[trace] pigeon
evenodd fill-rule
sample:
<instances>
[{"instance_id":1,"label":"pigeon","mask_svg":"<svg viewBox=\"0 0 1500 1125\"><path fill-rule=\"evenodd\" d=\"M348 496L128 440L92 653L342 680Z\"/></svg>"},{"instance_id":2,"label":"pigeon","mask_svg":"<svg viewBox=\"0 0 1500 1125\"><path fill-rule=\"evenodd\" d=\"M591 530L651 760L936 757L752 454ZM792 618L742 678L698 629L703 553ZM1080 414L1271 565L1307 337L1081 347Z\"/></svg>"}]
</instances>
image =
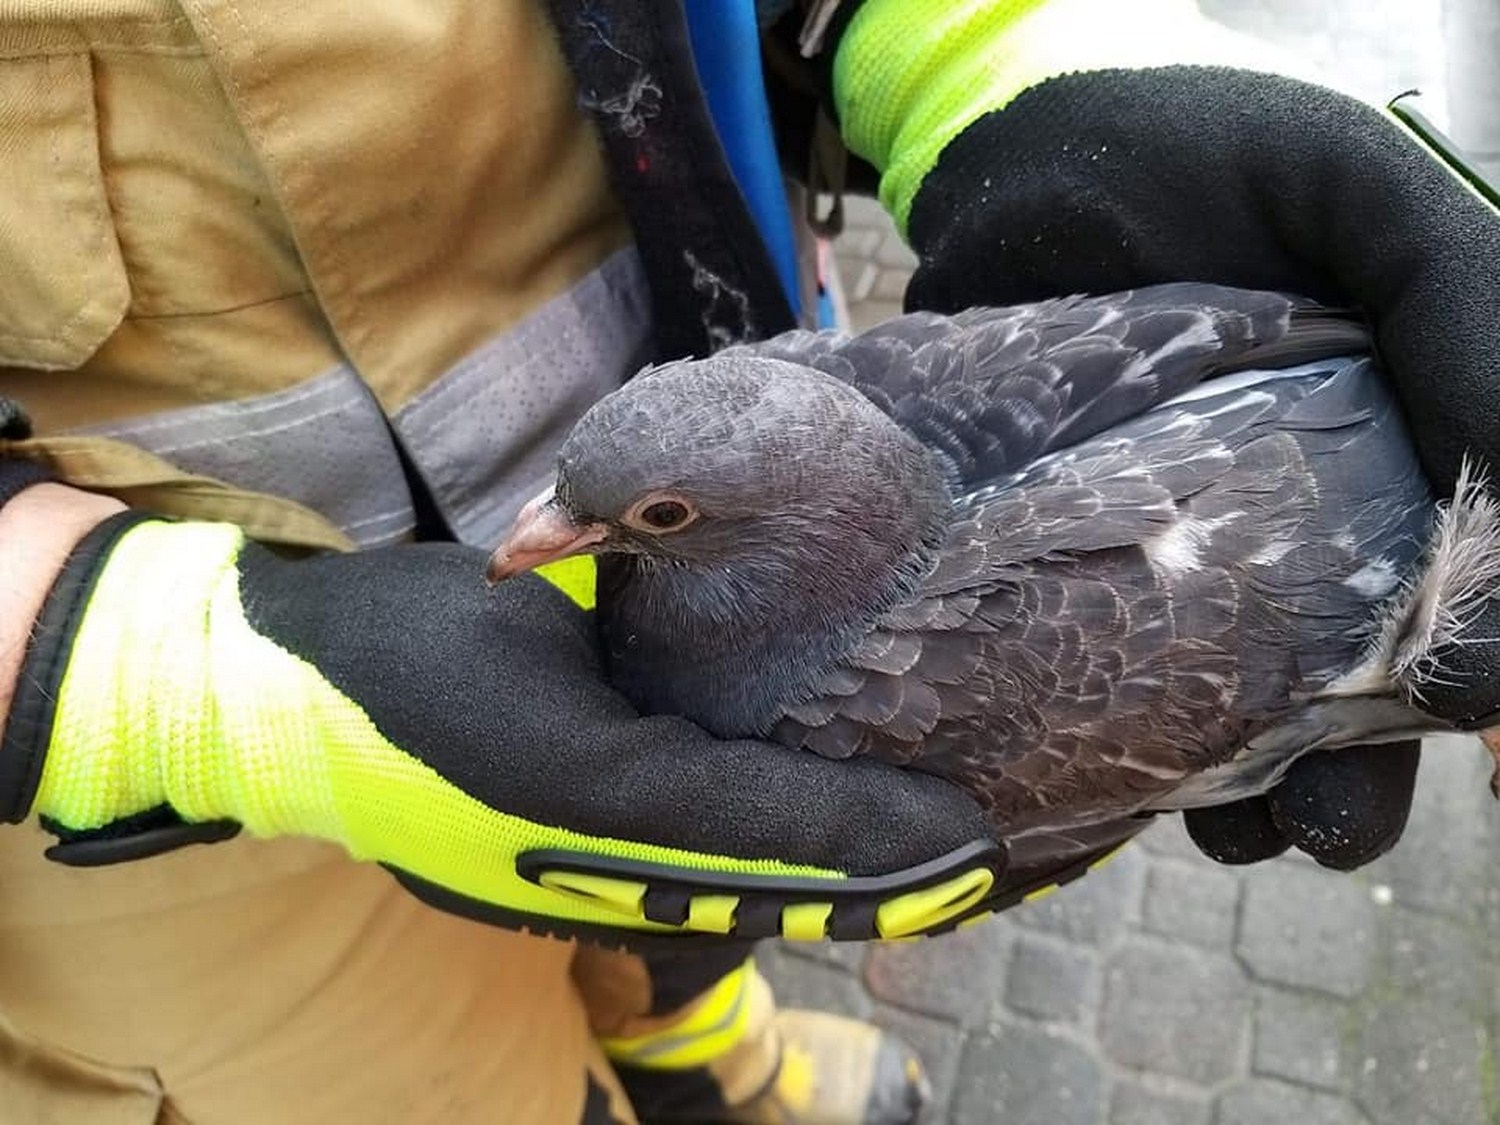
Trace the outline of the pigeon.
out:
<instances>
[{"instance_id":1,"label":"pigeon","mask_svg":"<svg viewBox=\"0 0 1500 1125\"><path fill-rule=\"evenodd\" d=\"M642 711L685 716L722 737L761 736L837 759L860 754L948 778L977 798L1015 863L1041 868L1111 848L1159 812L1223 803L1267 791L1307 751L1409 739L1446 726L1421 710L1422 694L1500 579L1500 508L1467 468L1450 502L1438 502L1359 318L1286 295L1195 283L943 314L909 313L859 335L803 331L647 369L584 414L560 450L555 484L526 505L488 565L492 582L574 553L599 555L598 618L608 675Z\"/></svg>"}]
</instances>

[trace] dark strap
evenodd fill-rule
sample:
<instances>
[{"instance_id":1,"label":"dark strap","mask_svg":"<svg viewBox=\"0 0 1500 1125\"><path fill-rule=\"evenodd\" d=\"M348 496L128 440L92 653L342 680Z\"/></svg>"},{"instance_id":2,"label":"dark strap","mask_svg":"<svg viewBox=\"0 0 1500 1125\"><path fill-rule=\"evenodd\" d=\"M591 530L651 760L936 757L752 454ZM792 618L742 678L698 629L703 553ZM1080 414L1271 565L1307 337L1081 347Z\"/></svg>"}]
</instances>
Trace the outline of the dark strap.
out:
<instances>
[{"instance_id":1,"label":"dark strap","mask_svg":"<svg viewBox=\"0 0 1500 1125\"><path fill-rule=\"evenodd\" d=\"M35 484L54 479L54 474L42 464L17 458L0 459L0 508L23 490ZM7 397L0 396L0 439L18 441L28 439L33 432L29 418L19 404Z\"/></svg>"},{"instance_id":2,"label":"dark strap","mask_svg":"<svg viewBox=\"0 0 1500 1125\"><path fill-rule=\"evenodd\" d=\"M46 482L54 479L53 473L41 463L16 458L0 459L0 507L2 507L23 490L35 484Z\"/></svg>"},{"instance_id":3,"label":"dark strap","mask_svg":"<svg viewBox=\"0 0 1500 1125\"><path fill-rule=\"evenodd\" d=\"M681 3L638 4L625 0L549 0L548 6L566 58L577 82L579 103L598 126L613 187L632 224L651 295L659 358L703 357L728 344L761 339L795 327L795 319L767 251L730 170L706 106L693 61Z\"/></svg>"}]
</instances>

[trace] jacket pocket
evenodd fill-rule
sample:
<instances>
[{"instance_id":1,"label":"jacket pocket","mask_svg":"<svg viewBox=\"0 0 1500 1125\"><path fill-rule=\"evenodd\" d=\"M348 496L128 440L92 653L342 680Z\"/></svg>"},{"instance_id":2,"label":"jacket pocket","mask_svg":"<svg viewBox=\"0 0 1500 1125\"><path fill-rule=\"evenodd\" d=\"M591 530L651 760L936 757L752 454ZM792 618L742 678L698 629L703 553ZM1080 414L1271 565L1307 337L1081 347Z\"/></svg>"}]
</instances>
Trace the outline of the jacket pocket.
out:
<instances>
[{"instance_id":1,"label":"jacket pocket","mask_svg":"<svg viewBox=\"0 0 1500 1125\"><path fill-rule=\"evenodd\" d=\"M100 161L91 60L86 53L0 59L0 363L43 369L72 369L90 357L121 322L129 303L129 288L106 194Z\"/></svg>"}]
</instances>

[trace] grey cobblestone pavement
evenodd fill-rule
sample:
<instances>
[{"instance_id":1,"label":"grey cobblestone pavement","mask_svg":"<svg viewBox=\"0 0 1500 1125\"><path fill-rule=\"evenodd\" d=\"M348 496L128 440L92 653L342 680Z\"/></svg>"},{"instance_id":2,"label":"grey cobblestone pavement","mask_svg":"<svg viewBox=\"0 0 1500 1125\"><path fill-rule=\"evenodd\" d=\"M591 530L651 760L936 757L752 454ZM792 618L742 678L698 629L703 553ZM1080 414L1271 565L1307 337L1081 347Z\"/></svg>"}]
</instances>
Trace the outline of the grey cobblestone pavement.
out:
<instances>
[{"instance_id":1,"label":"grey cobblestone pavement","mask_svg":"<svg viewBox=\"0 0 1500 1125\"><path fill-rule=\"evenodd\" d=\"M964 932L923 942L866 948L784 944L767 947L760 961L785 1003L826 1007L873 1019L903 1035L925 1056L936 1099L924 1121L964 1125L1500 1125L1500 808L1488 794L1489 759L1473 739L1450 737L1429 742L1407 835L1392 853L1352 876L1329 872L1296 855L1244 869L1221 868L1198 855L1176 818L1165 818L1087 879ZM1420 84L1441 94L1443 58L1438 1L1394 3L1203 0L1204 10L1233 26L1279 40L1337 72L1343 85L1374 98ZM913 260L874 206L856 201L838 251L852 320L860 327L896 314Z\"/></svg>"},{"instance_id":2,"label":"grey cobblestone pavement","mask_svg":"<svg viewBox=\"0 0 1500 1125\"><path fill-rule=\"evenodd\" d=\"M1352 876L1325 871L1301 856L1288 856L1248 869L1222 868L1199 857L1176 818L1165 818L1090 877L961 933L921 942L864 948L783 944L765 949L760 958L784 1002L846 1011L894 1029L924 1054L937 1095L926 1121L974 1125L1495 1125L1500 1121L1500 812L1488 792L1489 758L1473 739L1450 737L1429 742L1410 826L1397 850Z\"/></svg>"}]
</instances>

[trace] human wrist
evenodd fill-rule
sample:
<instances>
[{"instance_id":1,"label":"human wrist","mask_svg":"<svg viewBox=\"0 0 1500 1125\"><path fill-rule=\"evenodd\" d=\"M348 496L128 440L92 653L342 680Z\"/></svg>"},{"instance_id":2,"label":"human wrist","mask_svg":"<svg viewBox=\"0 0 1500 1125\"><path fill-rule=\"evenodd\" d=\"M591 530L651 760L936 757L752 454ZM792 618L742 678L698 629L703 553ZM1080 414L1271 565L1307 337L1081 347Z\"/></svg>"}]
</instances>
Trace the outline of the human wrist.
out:
<instances>
[{"instance_id":1,"label":"human wrist","mask_svg":"<svg viewBox=\"0 0 1500 1125\"><path fill-rule=\"evenodd\" d=\"M60 571L80 541L100 522L126 509L119 500L50 482L33 483L0 507L0 714L8 714L35 622Z\"/></svg>"}]
</instances>

